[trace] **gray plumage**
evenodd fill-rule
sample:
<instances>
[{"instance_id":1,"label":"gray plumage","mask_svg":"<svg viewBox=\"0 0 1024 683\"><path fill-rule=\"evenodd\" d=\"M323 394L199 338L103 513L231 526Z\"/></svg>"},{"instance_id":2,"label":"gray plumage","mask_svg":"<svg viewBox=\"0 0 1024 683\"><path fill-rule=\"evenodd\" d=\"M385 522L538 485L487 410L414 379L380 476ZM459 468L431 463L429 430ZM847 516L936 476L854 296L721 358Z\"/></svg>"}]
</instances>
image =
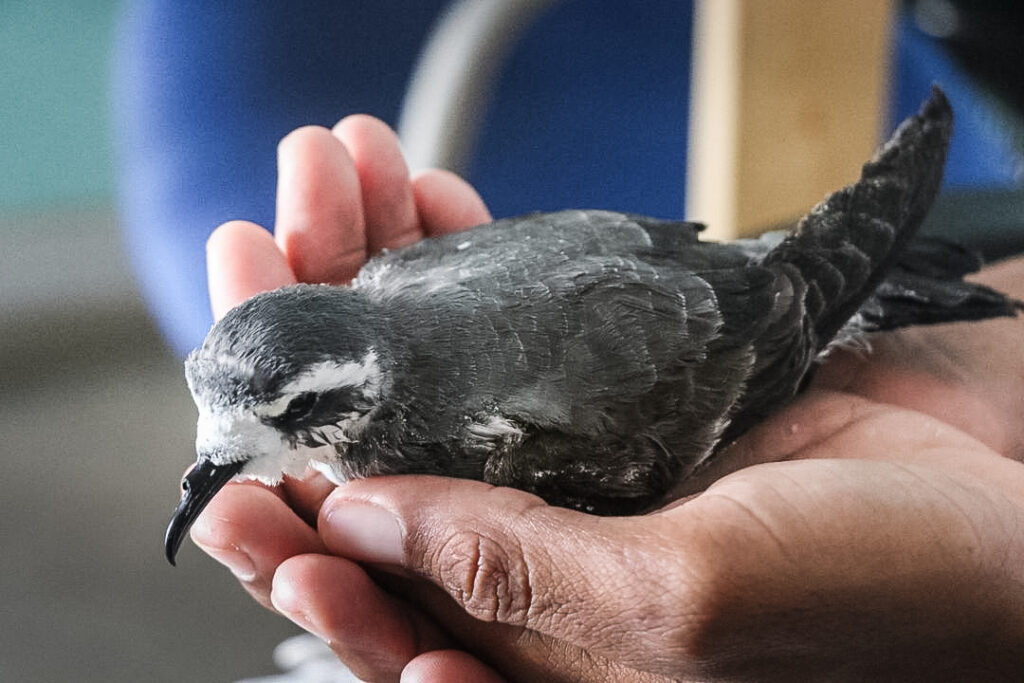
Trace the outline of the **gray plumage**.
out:
<instances>
[{"instance_id":1,"label":"gray plumage","mask_svg":"<svg viewBox=\"0 0 1024 683\"><path fill-rule=\"evenodd\" d=\"M200 411L199 459L165 541L171 561L189 523L221 485L237 473L272 481L313 461L338 480L389 473L425 473L477 479L534 492L551 503L601 514L635 514L662 503L666 493L723 445L797 394L828 347L873 331L911 324L1013 315L1019 304L987 288L959 280L978 265L969 254L935 242L908 247L939 187L953 119L947 99L937 89L918 115L907 120L864 168L860 181L831 195L802 220L794 234L720 244L697 239L702 226L604 211L567 211L508 219L384 253L368 262L350 287L296 285L254 297L226 314L187 362L187 377Z\"/></svg>"}]
</instances>

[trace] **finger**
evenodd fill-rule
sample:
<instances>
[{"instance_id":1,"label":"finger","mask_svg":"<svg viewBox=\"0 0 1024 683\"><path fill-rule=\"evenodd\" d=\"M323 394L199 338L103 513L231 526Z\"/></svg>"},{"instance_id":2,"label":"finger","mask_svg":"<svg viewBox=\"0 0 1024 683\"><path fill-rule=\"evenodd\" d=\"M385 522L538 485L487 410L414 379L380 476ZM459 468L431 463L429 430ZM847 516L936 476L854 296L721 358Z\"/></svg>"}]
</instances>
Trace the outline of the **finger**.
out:
<instances>
[{"instance_id":1,"label":"finger","mask_svg":"<svg viewBox=\"0 0 1024 683\"><path fill-rule=\"evenodd\" d=\"M359 565L345 559L317 554L292 557L280 566L273 580L272 603L284 615L325 641L338 656L362 680L397 680L403 668L418 655L434 649L451 647L452 643L445 633L424 615L381 590Z\"/></svg>"},{"instance_id":2,"label":"finger","mask_svg":"<svg viewBox=\"0 0 1024 683\"><path fill-rule=\"evenodd\" d=\"M279 565L287 559L296 555L323 551L323 546L314 530L293 513L284 501L272 491L256 486L229 484L216 495L194 524L191 531L193 541L212 557L226 566L258 602L271 609L270 592L273 575Z\"/></svg>"},{"instance_id":3,"label":"finger","mask_svg":"<svg viewBox=\"0 0 1024 683\"><path fill-rule=\"evenodd\" d=\"M384 248L397 248L419 240L424 236L418 220L409 172L394 132L382 121L367 115L354 115L343 119L332 131L346 146L352 158L360 184L368 253L372 255Z\"/></svg>"},{"instance_id":4,"label":"finger","mask_svg":"<svg viewBox=\"0 0 1024 683\"><path fill-rule=\"evenodd\" d=\"M308 126L292 132L281 141L278 150L278 181L275 238L297 278L304 282L342 283L352 278L366 260L366 239L359 179L354 164L344 144L326 128Z\"/></svg>"},{"instance_id":5,"label":"finger","mask_svg":"<svg viewBox=\"0 0 1024 683\"><path fill-rule=\"evenodd\" d=\"M437 683L441 682L460 683L499 683L504 680L495 671L467 653L456 650L436 650L420 655L412 660L401 673L401 683Z\"/></svg>"},{"instance_id":6,"label":"finger","mask_svg":"<svg viewBox=\"0 0 1024 683\"><path fill-rule=\"evenodd\" d=\"M1024 393L1020 389L1024 374L1024 356L1013 342L1024 332L1024 318L1005 318L978 322L970 325L946 325L911 328L877 336L872 342L871 356L841 353L824 365L817 384L859 394L880 402L909 408L926 413L969 433L1004 455L1024 459L1024 423L1017 418L1024 410Z\"/></svg>"},{"instance_id":7,"label":"finger","mask_svg":"<svg viewBox=\"0 0 1024 683\"><path fill-rule=\"evenodd\" d=\"M879 405L859 396L828 390L812 389L790 404L755 426L720 451L704 466L700 468L674 491L674 497L681 498L703 491L714 482L732 473L754 465L806 457L808 450L827 442L832 435L878 410ZM824 457L839 457L834 450Z\"/></svg>"},{"instance_id":8,"label":"finger","mask_svg":"<svg viewBox=\"0 0 1024 683\"><path fill-rule=\"evenodd\" d=\"M686 603L687 555L678 538L684 531L674 530L675 542L662 554L649 551L662 545L660 520L648 518L600 518L546 505L538 498L522 492L469 481L429 477L384 477L348 483L338 488L324 503L317 528L330 551L352 559L408 569L443 588L466 613L478 620L529 629L634 668L646 670L662 665L675 670L679 662L668 662L665 644L660 639L691 607ZM660 595L655 605L649 598L652 588Z\"/></svg>"},{"instance_id":9,"label":"finger","mask_svg":"<svg viewBox=\"0 0 1024 683\"><path fill-rule=\"evenodd\" d=\"M601 657L560 640L523 628L494 623L485 624L467 614L443 589L423 579L412 579L379 571L374 578L382 587L421 609L456 639L464 650L470 653L477 653L499 672L507 672L515 680L575 681L586 680L605 680L623 683L661 683L661 677L624 666L620 663Z\"/></svg>"},{"instance_id":10,"label":"finger","mask_svg":"<svg viewBox=\"0 0 1024 683\"><path fill-rule=\"evenodd\" d=\"M295 277L270 233L258 225L243 221L232 221L217 228L211 235L206 244L208 277L211 305L215 319L219 319L231 308L256 294L294 283Z\"/></svg>"},{"instance_id":11,"label":"finger","mask_svg":"<svg viewBox=\"0 0 1024 683\"><path fill-rule=\"evenodd\" d=\"M710 464L684 483L677 493L681 495L696 493L729 474L756 464L794 459L847 459L893 461L941 469L965 479L972 478L1024 503L1024 471L1020 464L1001 456L973 436L927 414L869 400L861 396L840 392L815 389L808 392L795 402L756 426L720 452ZM966 410L970 408L970 402L959 402Z\"/></svg>"},{"instance_id":12,"label":"finger","mask_svg":"<svg viewBox=\"0 0 1024 683\"><path fill-rule=\"evenodd\" d=\"M326 498L336 486L319 472L310 468L302 478L298 479L286 476L279 488L289 506L310 526L315 526L321 505Z\"/></svg>"},{"instance_id":13,"label":"finger","mask_svg":"<svg viewBox=\"0 0 1024 683\"><path fill-rule=\"evenodd\" d=\"M492 221L491 215L483 201L472 186L460 177L448 171L437 169L430 169L419 173L412 178L412 186L421 225L425 234L430 235L444 234L461 230Z\"/></svg>"}]
</instances>

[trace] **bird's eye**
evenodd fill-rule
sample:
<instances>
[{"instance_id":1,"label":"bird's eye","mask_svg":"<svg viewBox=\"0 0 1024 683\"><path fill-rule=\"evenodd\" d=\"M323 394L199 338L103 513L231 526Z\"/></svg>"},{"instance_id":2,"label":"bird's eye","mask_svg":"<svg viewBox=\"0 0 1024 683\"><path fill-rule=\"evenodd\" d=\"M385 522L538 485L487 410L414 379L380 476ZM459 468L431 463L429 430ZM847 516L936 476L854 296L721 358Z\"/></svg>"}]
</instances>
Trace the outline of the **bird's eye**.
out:
<instances>
[{"instance_id":1,"label":"bird's eye","mask_svg":"<svg viewBox=\"0 0 1024 683\"><path fill-rule=\"evenodd\" d=\"M312 392L305 392L292 399L280 417L290 420L295 420L300 419L308 415L314 407L317 401L317 395Z\"/></svg>"}]
</instances>

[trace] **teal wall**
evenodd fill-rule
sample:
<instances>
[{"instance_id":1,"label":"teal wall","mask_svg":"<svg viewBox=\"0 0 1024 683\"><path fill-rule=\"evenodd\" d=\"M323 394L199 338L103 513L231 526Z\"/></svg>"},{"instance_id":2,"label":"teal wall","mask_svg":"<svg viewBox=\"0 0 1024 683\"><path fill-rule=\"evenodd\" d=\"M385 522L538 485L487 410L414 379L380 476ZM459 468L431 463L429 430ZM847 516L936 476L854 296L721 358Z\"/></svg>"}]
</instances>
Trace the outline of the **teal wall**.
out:
<instances>
[{"instance_id":1,"label":"teal wall","mask_svg":"<svg viewBox=\"0 0 1024 683\"><path fill-rule=\"evenodd\" d=\"M108 204L113 200L114 181L109 120L108 87L111 48L118 2L114 0L0 0L0 211L25 210L81 204Z\"/></svg>"}]
</instances>

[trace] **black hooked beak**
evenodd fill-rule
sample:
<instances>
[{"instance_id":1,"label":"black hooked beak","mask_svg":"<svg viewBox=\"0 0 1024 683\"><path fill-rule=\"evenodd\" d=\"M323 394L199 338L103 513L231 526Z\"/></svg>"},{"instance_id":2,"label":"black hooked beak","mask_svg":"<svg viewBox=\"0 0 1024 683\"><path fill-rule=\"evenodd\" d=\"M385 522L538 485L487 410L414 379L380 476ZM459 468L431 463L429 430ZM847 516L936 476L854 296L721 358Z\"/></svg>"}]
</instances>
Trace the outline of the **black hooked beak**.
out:
<instances>
[{"instance_id":1,"label":"black hooked beak","mask_svg":"<svg viewBox=\"0 0 1024 683\"><path fill-rule=\"evenodd\" d=\"M213 497L232 477L240 472L245 463L243 460L222 465L213 464L209 459L200 458L195 465L182 479L182 497L172 516L165 535L165 548L166 556L171 565L175 565L175 557L185 536L196 519Z\"/></svg>"}]
</instances>

